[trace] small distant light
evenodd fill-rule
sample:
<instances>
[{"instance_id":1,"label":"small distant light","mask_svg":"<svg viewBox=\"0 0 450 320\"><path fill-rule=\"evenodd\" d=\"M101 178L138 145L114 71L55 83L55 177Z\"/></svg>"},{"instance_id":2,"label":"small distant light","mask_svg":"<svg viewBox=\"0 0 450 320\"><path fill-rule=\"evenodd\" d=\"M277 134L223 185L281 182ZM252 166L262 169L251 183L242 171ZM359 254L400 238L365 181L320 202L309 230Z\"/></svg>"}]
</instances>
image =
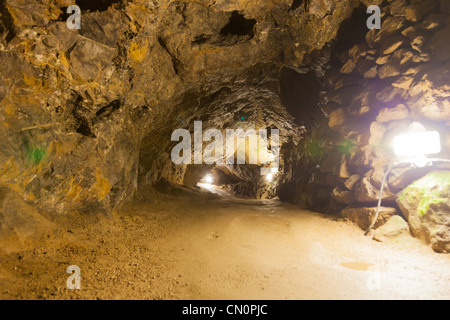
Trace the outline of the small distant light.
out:
<instances>
[{"instance_id":1,"label":"small distant light","mask_svg":"<svg viewBox=\"0 0 450 320\"><path fill-rule=\"evenodd\" d=\"M273 179L273 175L272 174L268 174L267 176L266 174L266 178L268 182L271 182Z\"/></svg>"},{"instance_id":2,"label":"small distant light","mask_svg":"<svg viewBox=\"0 0 450 320\"><path fill-rule=\"evenodd\" d=\"M211 184L213 181L213 177L211 175L207 175L205 178L205 182L209 184Z\"/></svg>"}]
</instances>

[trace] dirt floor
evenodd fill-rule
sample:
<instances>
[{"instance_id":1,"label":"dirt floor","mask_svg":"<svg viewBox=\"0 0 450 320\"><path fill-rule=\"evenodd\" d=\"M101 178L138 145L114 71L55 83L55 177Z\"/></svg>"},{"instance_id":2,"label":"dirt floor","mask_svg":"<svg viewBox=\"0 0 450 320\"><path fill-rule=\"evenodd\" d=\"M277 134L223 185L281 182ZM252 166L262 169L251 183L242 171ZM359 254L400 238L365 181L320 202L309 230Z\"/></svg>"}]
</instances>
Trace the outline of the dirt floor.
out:
<instances>
[{"instance_id":1,"label":"dirt floor","mask_svg":"<svg viewBox=\"0 0 450 320\"><path fill-rule=\"evenodd\" d=\"M140 195L134 203L125 206L111 217L99 214L82 214L53 218L43 234L28 241L15 242L4 238L0 244L0 299L245 299L450 299L450 256L435 253L427 246L410 237L396 241L379 243L363 236L362 230L352 224L336 218L302 210L275 200L267 201L243 200L206 193L200 194L184 191L167 194ZM69 275L65 271L72 264L81 268L81 290L69 290L65 284Z\"/></svg>"}]
</instances>

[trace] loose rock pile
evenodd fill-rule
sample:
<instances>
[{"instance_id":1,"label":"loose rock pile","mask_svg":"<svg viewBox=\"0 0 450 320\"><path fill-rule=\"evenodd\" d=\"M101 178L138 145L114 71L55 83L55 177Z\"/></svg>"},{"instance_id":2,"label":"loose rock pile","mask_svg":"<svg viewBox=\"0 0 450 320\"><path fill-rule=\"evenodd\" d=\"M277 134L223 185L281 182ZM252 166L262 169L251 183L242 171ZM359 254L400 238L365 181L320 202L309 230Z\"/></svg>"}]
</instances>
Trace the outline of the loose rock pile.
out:
<instances>
[{"instance_id":1,"label":"loose rock pile","mask_svg":"<svg viewBox=\"0 0 450 320\"><path fill-rule=\"evenodd\" d=\"M337 140L349 141L351 148L344 153L337 153L331 166L327 157L322 158L321 172L338 177L341 182L331 193L335 208L339 208L335 202L347 207L342 211L342 215L366 229L374 213L383 175L394 155L391 145L393 137L404 132L414 123L420 123L425 129L441 132L444 152L438 156L449 158L450 125L450 43L447 38L450 31L450 14L448 1L421 0L393 0L382 6L382 30L371 29L367 34L364 42L358 43L340 55L341 68L328 71L327 78L331 87L327 95L328 100L324 108L329 114L328 126L341 136ZM448 251L450 240L450 225L445 217L450 211L444 209L446 201L432 206L438 213L429 208L423 211L420 219L413 218L418 214L418 202L425 201L411 192L415 185L407 186L423 176L434 184L421 191L440 189L439 199L449 199L445 179L435 181L430 178L441 175L437 173L427 175L433 168L411 169L413 168L394 169L389 179L382 199L389 208L383 209L376 227L381 225L394 215L402 214L407 220L413 234L427 239L436 251ZM421 228L417 227L424 221L433 221L433 227L428 227L426 222ZM330 143L330 139L322 135L323 141ZM396 210L395 201L399 204L401 211Z\"/></svg>"}]
</instances>

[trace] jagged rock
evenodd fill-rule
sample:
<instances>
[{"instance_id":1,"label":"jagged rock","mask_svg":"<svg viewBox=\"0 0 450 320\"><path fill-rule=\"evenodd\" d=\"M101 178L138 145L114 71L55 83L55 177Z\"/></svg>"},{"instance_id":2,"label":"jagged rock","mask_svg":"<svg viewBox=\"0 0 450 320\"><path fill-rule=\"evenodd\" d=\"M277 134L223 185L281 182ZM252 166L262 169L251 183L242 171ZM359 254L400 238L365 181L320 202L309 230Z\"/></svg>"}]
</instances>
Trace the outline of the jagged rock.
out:
<instances>
[{"instance_id":1,"label":"jagged rock","mask_svg":"<svg viewBox=\"0 0 450 320\"><path fill-rule=\"evenodd\" d=\"M348 207L341 211L342 216L358 225L362 230L367 230L372 222L376 213L377 207ZM375 229L380 227L384 225L390 218L397 214L397 210L395 208L387 207L381 207L377 221L374 226Z\"/></svg>"},{"instance_id":2,"label":"jagged rock","mask_svg":"<svg viewBox=\"0 0 450 320\"><path fill-rule=\"evenodd\" d=\"M427 62L431 61L431 55L428 53L422 53L419 55L415 55L412 60L414 61L412 62L418 63L423 62Z\"/></svg>"},{"instance_id":3,"label":"jagged rock","mask_svg":"<svg viewBox=\"0 0 450 320\"><path fill-rule=\"evenodd\" d=\"M410 26L401 31L401 34L405 37L411 41L413 39L420 34L422 34L418 26L416 25L412 25L414 26Z\"/></svg>"},{"instance_id":4,"label":"jagged rock","mask_svg":"<svg viewBox=\"0 0 450 320\"><path fill-rule=\"evenodd\" d=\"M406 91L400 88L390 86L385 88L376 94L376 98L380 101L385 103L389 103L394 101L400 101L404 98L406 97Z\"/></svg>"},{"instance_id":5,"label":"jagged rock","mask_svg":"<svg viewBox=\"0 0 450 320\"><path fill-rule=\"evenodd\" d=\"M436 30L446 26L447 25L446 20L447 20L447 16L442 14L430 14L421 22L420 27L422 29L428 31Z\"/></svg>"},{"instance_id":6,"label":"jagged rock","mask_svg":"<svg viewBox=\"0 0 450 320\"><path fill-rule=\"evenodd\" d=\"M389 140L413 119L443 124L449 117L450 104L448 86L448 1L440 1L441 12L428 0L363 1L365 5L382 4L383 29L367 31L364 25L348 39L336 36L344 20L350 17L359 1L305 1L295 9L291 1L150 1L138 0L105 2L102 10L82 8L82 30L67 30L64 9L71 1L23 1L5 0L0 19L0 123L0 183L8 185L24 198L44 209L61 213L99 208L109 212L142 185L154 183L162 178L177 184L189 179L189 168L173 166L170 157L170 133L177 128L192 129L193 120L202 119L209 128L252 127L281 128L283 151L295 153L304 132L294 121L303 122L319 145L317 158L301 152L286 159L286 179L308 180L317 165L328 174L315 174L315 185L308 191L321 193L304 200L312 205L318 200L325 206L333 190L346 178L345 186L333 192L347 203L354 201L375 202L378 195L380 168L384 168L390 155ZM280 70L295 70L304 83L317 82L317 101L303 101L294 105L306 119L293 119L286 109ZM243 194L256 194L261 197L274 196L273 191L254 183L260 178L256 168L225 167L219 170L239 180L234 189ZM341 141L353 141L352 151L335 152ZM290 92L301 92L305 87L291 85ZM399 177L394 183L397 188L405 184Z\"/></svg>"},{"instance_id":7,"label":"jagged rock","mask_svg":"<svg viewBox=\"0 0 450 320\"><path fill-rule=\"evenodd\" d=\"M388 61L390 57L391 56L388 55L384 56L377 58L376 63L379 65L383 65L388 62Z\"/></svg>"},{"instance_id":8,"label":"jagged rock","mask_svg":"<svg viewBox=\"0 0 450 320\"><path fill-rule=\"evenodd\" d=\"M339 178L343 178L345 179L350 177L351 175L351 171L349 167L349 165L347 159L344 158L341 164L341 166L339 172Z\"/></svg>"},{"instance_id":9,"label":"jagged rock","mask_svg":"<svg viewBox=\"0 0 450 320\"><path fill-rule=\"evenodd\" d=\"M356 67L356 63L352 60L348 60L346 64L341 68L340 72L344 74L349 74L353 73Z\"/></svg>"},{"instance_id":10,"label":"jagged rock","mask_svg":"<svg viewBox=\"0 0 450 320\"><path fill-rule=\"evenodd\" d=\"M201 1L103 1L101 10L88 1L82 1L82 29L68 30L64 9L75 1L52 0L26 1L6 0L1 2L0 33L0 144L0 183L11 187L23 198L50 212L65 213L72 211L104 210L109 212L125 199L133 195L139 184L154 183L163 177L169 177L181 184L186 169L173 166L170 157L170 133L178 127L187 127L192 120L211 116L233 125L239 124L239 112L246 113L258 104L271 107L270 111L252 114L251 125L283 127L292 121L279 100L279 71L281 67L299 67L304 63L303 57L314 50L319 51L334 39L342 22L350 16L357 3L349 0L339 2L325 1L315 2L300 14L289 11L292 3L276 1L253 2ZM213 99L215 95L229 98L226 103ZM288 127L285 132L296 131L299 127ZM296 132L291 138L298 141L301 137Z\"/></svg>"},{"instance_id":11,"label":"jagged rock","mask_svg":"<svg viewBox=\"0 0 450 320\"><path fill-rule=\"evenodd\" d=\"M376 78L378 74L378 70L376 66L373 67L364 73L364 78Z\"/></svg>"},{"instance_id":12,"label":"jagged rock","mask_svg":"<svg viewBox=\"0 0 450 320\"><path fill-rule=\"evenodd\" d=\"M65 52L69 50L75 43L78 39L78 32L71 30L67 28L66 23L60 22L61 23L56 23L50 27L46 36L43 40L43 43L48 47L50 51L59 52Z\"/></svg>"},{"instance_id":13,"label":"jagged rock","mask_svg":"<svg viewBox=\"0 0 450 320\"><path fill-rule=\"evenodd\" d=\"M334 111L330 114L329 123L328 123L331 129L332 128L334 130L338 130L346 123L347 119L347 117L343 108L340 108Z\"/></svg>"},{"instance_id":14,"label":"jagged rock","mask_svg":"<svg viewBox=\"0 0 450 320\"><path fill-rule=\"evenodd\" d=\"M411 47L415 50L421 53L422 53L424 47L426 43L427 38L423 35L422 35L415 37L411 42Z\"/></svg>"},{"instance_id":15,"label":"jagged rock","mask_svg":"<svg viewBox=\"0 0 450 320\"><path fill-rule=\"evenodd\" d=\"M389 8L391 15L396 16L406 16L406 10L408 3L408 1L406 0L395 0L393 1L392 1L389 7Z\"/></svg>"},{"instance_id":16,"label":"jagged rock","mask_svg":"<svg viewBox=\"0 0 450 320\"><path fill-rule=\"evenodd\" d=\"M405 105L401 104L400 104L392 108L385 108L380 111L378 116L376 120L379 122L383 123L392 121L397 120L402 120L408 118L410 114L409 110Z\"/></svg>"},{"instance_id":17,"label":"jagged rock","mask_svg":"<svg viewBox=\"0 0 450 320\"><path fill-rule=\"evenodd\" d=\"M363 203L375 203L378 201L380 192L379 188L375 187L370 180L370 173L364 177L357 185L355 189L355 197L358 202ZM395 201L395 195L390 192L386 185L383 191L382 201Z\"/></svg>"},{"instance_id":18,"label":"jagged rock","mask_svg":"<svg viewBox=\"0 0 450 320\"><path fill-rule=\"evenodd\" d=\"M376 29L370 30L367 34L366 39L370 47L373 48L377 45L384 39L388 37L396 34L400 32L406 24L407 20L403 17L399 16L390 16L385 18L383 22L381 30L378 33Z\"/></svg>"},{"instance_id":19,"label":"jagged rock","mask_svg":"<svg viewBox=\"0 0 450 320\"><path fill-rule=\"evenodd\" d=\"M432 248L438 252L450 252L450 219L448 215L450 208L450 171L433 171L410 185L397 195L397 202L403 214L407 220L412 233L416 237L422 239L431 244Z\"/></svg>"},{"instance_id":20,"label":"jagged rock","mask_svg":"<svg viewBox=\"0 0 450 320\"><path fill-rule=\"evenodd\" d=\"M344 188L340 186L338 186L333 190L332 195L333 199L335 199L338 203L346 205L348 205L352 203L354 203L355 199L354 200L353 192Z\"/></svg>"},{"instance_id":21,"label":"jagged rock","mask_svg":"<svg viewBox=\"0 0 450 320\"><path fill-rule=\"evenodd\" d=\"M436 7L436 2L433 0L427 0L417 3L413 3L407 6L406 11L406 17L409 21L416 22L422 20L422 18Z\"/></svg>"},{"instance_id":22,"label":"jagged rock","mask_svg":"<svg viewBox=\"0 0 450 320\"><path fill-rule=\"evenodd\" d=\"M373 239L380 242L387 241L399 238L405 236L410 236L410 232L409 227L407 223L403 218L398 215L394 215L382 226L376 229Z\"/></svg>"},{"instance_id":23,"label":"jagged rock","mask_svg":"<svg viewBox=\"0 0 450 320\"><path fill-rule=\"evenodd\" d=\"M69 60L72 72L75 77L79 78L83 81L100 81L103 77L109 78L113 73L113 66L112 59L117 55L117 51L114 49L106 47L97 42L86 40L80 40L71 52L69 56Z\"/></svg>"},{"instance_id":24,"label":"jagged rock","mask_svg":"<svg viewBox=\"0 0 450 320\"><path fill-rule=\"evenodd\" d=\"M366 43L361 43L353 46L348 52L349 57L355 62L357 62L362 55L363 57L363 53L367 53L370 48L369 47Z\"/></svg>"},{"instance_id":25,"label":"jagged rock","mask_svg":"<svg viewBox=\"0 0 450 320\"><path fill-rule=\"evenodd\" d=\"M404 68L408 66L414 54L407 50L399 49L394 54L390 56L388 60L379 70L379 77L382 79L396 76L400 74L404 71Z\"/></svg>"},{"instance_id":26,"label":"jagged rock","mask_svg":"<svg viewBox=\"0 0 450 320\"><path fill-rule=\"evenodd\" d=\"M400 68L399 64L395 62L394 62L391 57L386 64L385 64L379 69L378 74L379 74L379 78L384 79L389 77L393 77L397 76L402 73L402 68Z\"/></svg>"},{"instance_id":27,"label":"jagged rock","mask_svg":"<svg viewBox=\"0 0 450 320\"><path fill-rule=\"evenodd\" d=\"M380 144L387 130L385 126L377 119L377 121L371 123L370 128L370 132L369 145L371 145L376 146Z\"/></svg>"},{"instance_id":28,"label":"jagged rock","mask_svg":"<svg viewBox=\"0 0 450 320\"><path fill-rule=\"evenodd\" d=\"M433 167L416 168L409 166L408 167L396 168L392 170L388 178L389 188L394 192L398 192L405 188L412 183L417 180L423 177L431 171Z\"/></svg>"},{"instance_id":29,"label":"jagged rock","mask_svg":"<svg viewBox=\"0 0 450 320\"><path fill-rule=\"evenodd\" d=\"M406 42L405 38L399 35L400 36L397 36L391 37L383 41L382 48L381 48L383 55L390 55Z\"/></svg>"},{"instance_id":30,"label":"jagged rock","mask_svg":"<svg viewBox=\"0 0 450 320\"><path fill-rule=\"evenodd\" d=\"M409 89L412 83L414 78L411 76L410 76L405 75L401 77L391 84L394 86L394 87L402 89L407 90Z\"/></svg>"},{"instance_id":31,"label":"jagged rock","mask_svg":"<svg viewBox=\"0 0 450 320\"><path fill-rule=\"evenodd\" d=\"M55 228L55 225L49 220L39 213L37 209L31 205L26 203L14 192L6 188L0 187L0 239L2 242L2 248L5 252L17 250L17 251L25 249L32 243L30 239L37 239L47 232Z\"/></svg>"},{"instance_id":32,"label":"jagged rock","mask_svg":"<svg viewBox=\"0 0 450 320\"><path fill-rule=\"evenodd\" d=\"M349 190L353 191L357 183L360 181L361 177L360 175L356 174L355 174L351 176L344 182L345 187Z\"/></svg>"},{"instance_id":33,"label":"jagged rock","mask_svg":"<svg viewBox=\"0 0 450 320\"><path fill-rule=\"evenodd\" d=\"M425 118L435 121L439 121L450 117L450 101L445 100L438 105L437 101L443 101L440 98L440 94L434 96L433 92L428 92L426 93L422 93L408 99L407 102L408 107L417 114Z\"/></svg>"}]
</instances>

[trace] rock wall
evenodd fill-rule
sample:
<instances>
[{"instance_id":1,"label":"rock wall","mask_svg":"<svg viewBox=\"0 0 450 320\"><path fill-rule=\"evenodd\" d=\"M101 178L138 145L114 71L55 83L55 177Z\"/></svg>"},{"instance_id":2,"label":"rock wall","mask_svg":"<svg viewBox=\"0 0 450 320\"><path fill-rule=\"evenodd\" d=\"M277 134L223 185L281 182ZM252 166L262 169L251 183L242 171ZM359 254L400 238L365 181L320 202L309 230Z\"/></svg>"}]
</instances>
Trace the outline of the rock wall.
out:
<instances>
[{"instance_id":1,"label":"rock wall","mask_svg":"<svg viewBox=\"0 0 450 320\"><path fill-rule=\"evenodd\" d=\"M140 151L147 151L140 142L151 133L157 132L160 138L144 145L156 152L162 152L158 146L171 138L160 134L179 120L172 111L193 93L207 97L225 87L241 92L250 79L257 79L255 85L262 83L268 72L259 66L266 64L276 68L301 66L305 55L321 48L336 36L340 23L349 16L359 1L353 0L337 1L325 0L304 1L280 0L261 1L221 0L180 1L158 0L75 1L71 0L0 0L0 183L15 191L24 199L47 211L64 214L70 211L112 210L137 189L140 164ZM66 27L66 8L74 3L81 8L81 30L71 30ZM171 165L167 158L165 164L152 170L166 172ZM192 118L201 117L204 111L201 107L191 111ZM153 175L145 170L146 178Z\"/></svg>"},{"instance_id":2,"label":"rock wall","mask_svg":"<svg viewBox=\"0 0 450 320\"><path fill-rule=\"evenodd\" d=\"M326 191L331 189L331 202L326 208L343 212L343 216L366 228L374 213L384 172L395 157L391 144L393 137L406 131L412 125L419 123L426 129L440 131L443 151L436 157L449 159L450 133L450 50L446 35L450 32L450 14L448 1L421 0L393 0L380 3L382 10L382 30L373 29L367 32L364 39L343 51L334 51L335 63L324 78L327 82L326 99L322 106L328 126L334 133L333 137L326 128L317 128L310 138L311 144L315 142L318 154L310 186L316 184L313 192L317 194L317 184ZM377 226L381 225L393 215L402 213L407 220L410 215L403 205L399 211L395 201L408 192L405 188L431 171L433 167L418 168L397 168L390 175L383 197L384 208ZM444 238L448 239L448 222L441 220L440 224L447 225ZM449 166L441 165L433 168L449 171ZM442 251L445 245L434 245ZM416 229L410 219L411 230Z\"/></svg>"}]
</instances>

